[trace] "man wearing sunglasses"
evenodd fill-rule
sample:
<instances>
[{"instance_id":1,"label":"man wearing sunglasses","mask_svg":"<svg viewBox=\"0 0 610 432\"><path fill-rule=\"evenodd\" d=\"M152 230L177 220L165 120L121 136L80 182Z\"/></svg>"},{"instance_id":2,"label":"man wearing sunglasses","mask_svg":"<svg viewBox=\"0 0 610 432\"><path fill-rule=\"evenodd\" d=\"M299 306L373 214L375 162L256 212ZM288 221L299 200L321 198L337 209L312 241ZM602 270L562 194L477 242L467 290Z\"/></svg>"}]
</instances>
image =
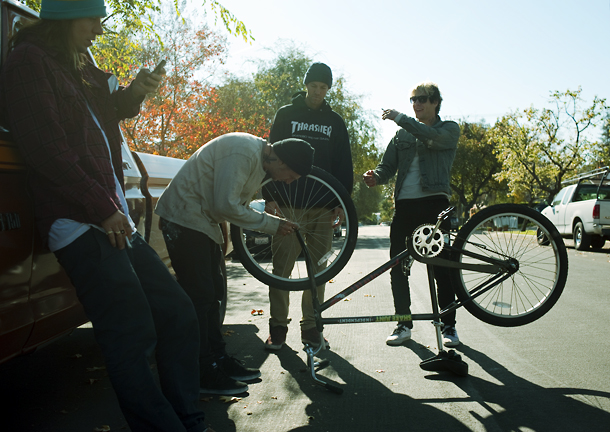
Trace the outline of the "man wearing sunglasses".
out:
<instances>
[{"instance_id":1,"label":"man wearing sunglasses","mask_svg":"<svg viewBox=\"0 0 610 432\"><path fill-rule=\"evenodd\" d=\"M404 250L406 240L419 225L436 223L438 214L449 206L451 169L455 155L460 131L458 124L451 121L442 121L439 114L442 98L437 85L429 82L417 85L412 91L410 99L415 116L411 117L392 109L384 110L381 118L395 121L400 128L389 144L381 162L375 169L367 171L363 176L364 183L369 187L387 183L397 173L395 192L395 211L391 225L390 236L390 257L395 256ZM409 270L404 271L401 265L391 269L391 282L396 314L411 315L410 305ZM437 285L438 299L441 309L451 303L454 299L449 270L443 267L435 267L434 272ZM448 347L455 347L460 343L455 327L455 312L442 318L443 326L443 344ZM393 346L400 345L411 338L412 321L399 322L392 334L386 340L387 344ZM451 222L447 218L440 228L449 232Z\"/></svg>"}]
</instances>

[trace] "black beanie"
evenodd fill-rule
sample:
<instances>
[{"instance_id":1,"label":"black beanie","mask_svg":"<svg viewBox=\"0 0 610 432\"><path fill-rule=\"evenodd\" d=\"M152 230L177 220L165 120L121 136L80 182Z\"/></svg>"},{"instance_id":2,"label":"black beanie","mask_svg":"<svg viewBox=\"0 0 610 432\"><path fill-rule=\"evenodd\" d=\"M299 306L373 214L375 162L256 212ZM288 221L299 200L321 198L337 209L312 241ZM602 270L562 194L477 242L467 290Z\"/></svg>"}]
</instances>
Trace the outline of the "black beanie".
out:
<instances>
[{"instance_id":1,"label":"black beanie","mask_svg":"<svg viewBox=\"0 0 610 432\"><path fill-rule=\"evenodd\" d=\"M311 65L308 70L305 76L304 80L304 84L306 85L311 82L321 82L327 84L329 88L332 86L332 73L330 67L323 63L317 62Z\"/></svg>"},{"instance_id":2,"label":"black beanie","mask_svg":"<svg viewBox=\"0 0 610 432\"><path fill-rule=\"evenodd\" d=\"M277 142L272 145L273 151L279 158L283 162L291 169L298 174L302 176L306 176L311 172L313 163L314 151L313 147L304 140L295 138L289 138Z\"/></svg>"}]
</instances>

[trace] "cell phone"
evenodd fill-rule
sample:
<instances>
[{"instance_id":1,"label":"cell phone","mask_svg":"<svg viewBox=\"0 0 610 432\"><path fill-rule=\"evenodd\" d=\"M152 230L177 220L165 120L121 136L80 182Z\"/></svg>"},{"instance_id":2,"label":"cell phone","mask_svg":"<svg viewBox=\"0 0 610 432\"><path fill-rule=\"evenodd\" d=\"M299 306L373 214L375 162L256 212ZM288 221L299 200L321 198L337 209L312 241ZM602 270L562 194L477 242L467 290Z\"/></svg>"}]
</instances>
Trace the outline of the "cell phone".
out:
<instances>
[{"instance_id":1,"label":"cell phone","mask_svg":"<svg viewBox=\"0 0 610 432\"><path fill-rule=\"evenodd\" d=\"M164 59L159 62L159 63L151 73L154 74L159 74L161 69L165 66L166 62L166 60Z\"/></svg>"}]
</instances>

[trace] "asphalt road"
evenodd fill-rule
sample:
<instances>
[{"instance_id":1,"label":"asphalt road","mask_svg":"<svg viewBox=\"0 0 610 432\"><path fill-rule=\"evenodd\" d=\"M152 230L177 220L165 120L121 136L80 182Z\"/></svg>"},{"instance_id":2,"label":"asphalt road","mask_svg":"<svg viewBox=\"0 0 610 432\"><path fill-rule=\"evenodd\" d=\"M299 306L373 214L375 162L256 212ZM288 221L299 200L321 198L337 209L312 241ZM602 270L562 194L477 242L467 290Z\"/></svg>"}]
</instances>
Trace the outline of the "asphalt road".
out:
<instances>
[{"instance_id":1,"label":"asphalt road","mask_svg":"<svg viewBox=\"0 0 610 432\"><path fill-rule=\"evenodd\" d=\"M216 397L200 401L210 423L216 431L310 431L314 432L383 431L610 431L610 344L606 314L610 309L610 246L600 251L575 252L568 239L569 269L568 283L556 306L546 315L532 324L516 328L498 328L483 323L459 309L457 329L463 343L457 349L469 366L469 377L460 377L447 373L424 372L418 362L437 354L433 325L424 321L415 322L413 339L401 347L388 347L384 341L395 325L391 323L330 325L324 330L332 348L320 356L332 363L318 375L344 388L340 396L315 385L309 377L299 335L300 293L291 293L291 322L287 346L275 354L262 350L267 334L268 307L267 288L246 273L239 263L228 263L229 283L229 308L224 327L229 352L245 360L248 365L262 368L262 380L250 385L250 393L227 404ZM90 432L108 425L110 431L129 431L118 409L90 328L79 328L72 334L28 356L19 358L0 367L0 389L3 399L0 431L45 431ZM345 269L326 287L329 294L337 293L387 260L389 227L361 227L357 250ZM380 315L393 313L388 273L379 277L327 311L324 316ZM413 313L429 312L430 306L425 267L417 262L412 269Z\"/></svg>"}]
</instances>

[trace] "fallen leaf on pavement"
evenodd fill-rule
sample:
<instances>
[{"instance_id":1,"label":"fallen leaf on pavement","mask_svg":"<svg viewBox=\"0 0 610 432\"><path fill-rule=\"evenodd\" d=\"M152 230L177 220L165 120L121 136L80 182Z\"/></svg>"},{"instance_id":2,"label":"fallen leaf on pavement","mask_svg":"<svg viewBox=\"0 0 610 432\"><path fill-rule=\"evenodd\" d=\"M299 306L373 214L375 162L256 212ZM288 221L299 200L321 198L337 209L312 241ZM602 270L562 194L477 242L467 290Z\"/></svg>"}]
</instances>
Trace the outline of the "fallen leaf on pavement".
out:
<instances>
[{"instance_id":1,"label":"fallen leaf on pavement","mask_svg":"<svg viewBox=\"0 0 610 432\"><path fill-rule=\"evenodd\" d=\"M232 336L235 332L232 330L226 330L223 334L223 336Z\"/></svg>"},{"instance_id":2,"label":"fallen leaf on pavement","mask_svg":"<svg viewBox=\"0 0 610 432\"><path fill-rule=\"evenodd\" d=\"M226 403L234 403L241 400L241 398L236 397L224 396L220 396L219 399L221 402Z\"/></svg>"},{"instance_id":3,"label":"fallen leaf on pavement","mask_svg":"<svg viewBox=\"0 0 610 432\"><path fill-rule=\"evenodd\" d=\"M109 425L104 425L97 427L92 430L95 432L107 432L111 431L111 430Z\"/></svg>"}]
</instances>

